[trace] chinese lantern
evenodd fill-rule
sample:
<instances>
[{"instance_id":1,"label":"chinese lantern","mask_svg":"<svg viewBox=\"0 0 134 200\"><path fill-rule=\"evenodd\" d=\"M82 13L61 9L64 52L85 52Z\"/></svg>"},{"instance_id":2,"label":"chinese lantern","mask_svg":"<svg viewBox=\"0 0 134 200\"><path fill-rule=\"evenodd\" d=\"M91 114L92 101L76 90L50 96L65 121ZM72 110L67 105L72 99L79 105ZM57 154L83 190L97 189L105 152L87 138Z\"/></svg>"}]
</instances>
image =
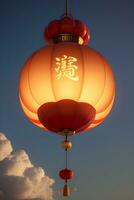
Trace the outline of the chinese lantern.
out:
<instances>
[{"instance_id":1,"label":"chinese lantern","mask_svg":"<svg viewBox=\"0 0 134 200\"><path fill-rule=\"evenodd\" d=\"M113 73L108 63L96 50L71 42L63 42L45 47L37 51L29 58L21 72L19 90L19 94L22 107L25 113L30 120L37 125L57 133L64 134L60 132L65 129L70 129L77 132L94 127L102 122L110 112L113 102L115 93ZM67 63L68 68L65 67Z\"/></svg>"},{"instance_id":2,"label":"chinese lantern","mask_svg":"<svg viewBox=\"0 0 134 200\"><path fill-rule=\"evenodd\" d=\"M114 76L111 68L108 62L100 53L93 49L86 46L90 38L90 33L86 25L82 22L67 15L58 20L54 20L48 24L44 32L44 36L48 44L48 46L42 48L33 53L31 57L28 58L20 74L19 89L19 96L22 108L24 112L31 122L42 128L64 136L66 136L66 140L64 141L63 146L66 152L72 147L72 144L67 140L67 136L79 133L85 130L88 130L102 123L109 113L112 107L115 95L115 89ZM73 175L73 171L68 170L66 165L66 169L60 171L60 177L66 180L71 179ZM67 189L65 185L65 191Z\"/></svg>"}]
</instances>

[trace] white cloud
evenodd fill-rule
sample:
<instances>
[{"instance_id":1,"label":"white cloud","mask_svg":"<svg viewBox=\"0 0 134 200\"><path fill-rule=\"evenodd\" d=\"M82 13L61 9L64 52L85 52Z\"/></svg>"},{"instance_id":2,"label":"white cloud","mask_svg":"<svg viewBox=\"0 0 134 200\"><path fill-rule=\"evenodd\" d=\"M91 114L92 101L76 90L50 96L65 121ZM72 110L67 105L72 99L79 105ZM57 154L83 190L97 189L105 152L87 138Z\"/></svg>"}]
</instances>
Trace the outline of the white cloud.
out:
<instances>
[{"instance_id":1,"label":"white cloud","mask_svg":"<svg viewBox=\"0 0 134 200\"><path fill-rule=\"evenodd\" d=\"M23 150L16 151L15 153L11 153L12 151L12 146L10 141L6 138L4 134L0 133L0 152L2 152L0 155L0 200L53 200L53 191L51 187L54 183L54 180L50 178L45 174L44 170L40 167L35 167L31 162L26 152Z\"/></svg>"},{"instance_id":2,"label":"white cloud","mask_svg":"<svg viewBox=\"0 0 134 200\"><path fill-rule=\"evenodd\" d=\"M9 154L10 156L10 152L11 153L13 149L12 150L11 142L7 139L3 133L0 133L0 161L7 157Z\"/></svg>"},{"instance_id":3,"label":"white cloud","mask_svg":"<svg viewBox=\"0 0 134 200\"><path fill-rule=\"evenodd\" d=\"M20 150L18 151L13 154L8 155L1 163L0 166L0 175L17 176L23 176L24 171L28 168L33 166L30 161L28 156L24 150Z\"/></svg>"}]
</instances>

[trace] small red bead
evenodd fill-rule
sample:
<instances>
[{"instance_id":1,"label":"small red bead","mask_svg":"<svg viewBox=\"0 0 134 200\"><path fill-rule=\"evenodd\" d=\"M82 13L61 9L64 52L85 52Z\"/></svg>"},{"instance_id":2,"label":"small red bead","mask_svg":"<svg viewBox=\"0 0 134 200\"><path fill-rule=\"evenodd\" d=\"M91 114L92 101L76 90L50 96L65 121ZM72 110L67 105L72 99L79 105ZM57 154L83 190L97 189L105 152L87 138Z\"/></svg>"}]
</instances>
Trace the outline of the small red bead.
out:
<instances>
[{"instance_id":1,"label":"small red bead","mask_svg":"<svg viewBox=\"0 0 134 200\"><path fill-rule=\"evenodd\" d=\"M59 177L64 180L72 179L74 175L73 171L69 169L64 169L59 172Z\"/></svg>"}]
</instances>

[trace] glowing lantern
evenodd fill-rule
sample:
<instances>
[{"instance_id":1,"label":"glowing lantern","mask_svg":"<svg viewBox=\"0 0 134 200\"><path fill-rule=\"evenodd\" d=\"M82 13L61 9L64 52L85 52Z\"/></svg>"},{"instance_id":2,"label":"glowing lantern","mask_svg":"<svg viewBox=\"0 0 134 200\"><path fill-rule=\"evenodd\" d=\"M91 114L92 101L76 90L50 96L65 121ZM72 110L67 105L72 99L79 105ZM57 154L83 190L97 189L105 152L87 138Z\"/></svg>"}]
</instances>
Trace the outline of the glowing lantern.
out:
<instances>
[{"instance_id":1,"label":"glowing lantern","mask_svg":"<svg viewBox=\"0 0 134 200\"><path fill-rule=\"evenodd\" d=\"M20 78L19 93L22 106L25 113L30 120L37 125L48 129L58 133L64 129L70 129L78 132L85 129L89 129L99 124L103 121L110 111L113 103L115 93L113 73L107 61L99 53L92 49L84 46L81 46L72 42L64 42L43 48L34 53L28 60L24 66Z\"/></svg>"},{"instance_id":2,"label":"glowing lantern","mask_svg":"<svg viewBox=\"0 0 134 200\"><path fill-rule=\"evenodd\" d=\"M100 124L108 115L112 107L115 94L114 76L110 66L104 57L94 49L85 46L90 38L89 30L84 23L69 16L64 16L59 20L55 20L49 23L44 34L46 40L50 45L36 51L26 62L20 74L19 89L19 94L21 105L27 117L36 125L47 130L66 136L66 139L63 146L66 152L73 146L67 139L67 135L72 135L79 132L90 129ZM72 170L68 170L67 165L65 170L60 171L60 178L67 180L72 178L73 174ZM69 187L65 184L63 195L67 196L69 193Z\"/></svg>"}]
</instances>

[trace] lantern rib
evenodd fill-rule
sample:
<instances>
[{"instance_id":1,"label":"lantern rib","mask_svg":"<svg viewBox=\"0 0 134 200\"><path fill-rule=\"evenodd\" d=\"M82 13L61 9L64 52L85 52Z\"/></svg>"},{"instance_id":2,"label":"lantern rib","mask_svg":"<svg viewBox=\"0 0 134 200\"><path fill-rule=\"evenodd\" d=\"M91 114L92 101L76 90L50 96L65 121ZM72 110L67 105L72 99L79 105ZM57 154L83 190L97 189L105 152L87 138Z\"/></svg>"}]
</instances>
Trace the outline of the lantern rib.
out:
<instances>
[{"instance_id":1,"label":"lantern rib","mask_svg":"<svg viewBox=\"0 0 134 200\"><path fill-rule=\"evenodd\" d=\"M28 106L24 104L26 103L24 103L22 98L20 94L19 95L20 102L25 109L29 112L34 115L37 115L37 113L29 108L28 107ZM31 94L31 93L30 92L30 94Z\"/></svg>"},{"instance_id":2,"label":"lantern rib","mask_svg":"<svg viewBox=\"0 0 134 200\"><path fill-rule=\"evenodd\" d=\"M110 100L110 103L107 107L106 106L104 111L97 112L96 115L101 113L102 114L110 107L112 107L115 97L115 93L114 96L112 96Z\"/></svg>"},{"instance_id":3,"label":"lantern rib","mask_svg":"<svg viewBox=\"0 0 134 200\"><path fill-rule=\"evenodd\" d=\"M32 62L33 58L35 55L33 55L30 62L28 70L28 84L30 92L31 95L33 99L38 106L40 106L39 102L37 101L32 92L32 90L30 84L30 74L29 74Z\"/></svg>"},{"instance_id":4,"label":"lantern rib","mask_svg":"<svg viewBox=\"0 0 134 200\"><path fill-rule=\"evenodd\" d=\"M103 69L104 67L104 72L105 76L104 79L104 83L102 91L99 97L94 106L94 107L98 104L102 97L106 86L106 68L102 59L101 55L99 54L100 59L101 57L102 66L104 66Z\"/></svg>"}]
</instances>

